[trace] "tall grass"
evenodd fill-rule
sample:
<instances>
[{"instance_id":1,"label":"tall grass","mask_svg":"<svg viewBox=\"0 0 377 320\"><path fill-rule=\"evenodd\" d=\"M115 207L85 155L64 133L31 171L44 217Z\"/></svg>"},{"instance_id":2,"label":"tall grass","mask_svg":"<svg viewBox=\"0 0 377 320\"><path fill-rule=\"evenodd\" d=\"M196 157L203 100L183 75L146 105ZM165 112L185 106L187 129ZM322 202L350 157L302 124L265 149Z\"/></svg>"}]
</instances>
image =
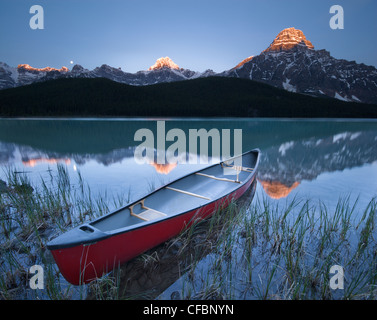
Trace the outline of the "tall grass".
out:
<instances>
[{"instance_id":1,"label":"tall grass","mask_svg":"<svg viewBox=\"0 0 377 320\"><path fill-rule=\"evenodd\" d=\"M55 170L49 170L47 178L41 178L35 187L30 181L27 174L10 169L5 172L7 186L5 191L0 194L0 299L23 299L36 298L55 299L84 298L83 288L75 288L64 281L56 267L46 245L50 238L88 220L93 219L109 211L109 201L104 196L99 196L94 199L89 188L84 182L80 173L75 177L70 177L65 166L58 164ZM43 265L45 273L45 291L32 291L29 286L29 267L36 264ZM127 199L118 197L114 199L114 203L124 203Z\"/></svg>"},{"instance_id":2,"label":"tall grass","mask_svg":"<svg viewBox=\"0 0 377 320\"><path fill-rule=\"evenodd\" d=\"M250 204L253 194L249 194L242 200L232 201L226 209L217 210L210 219L197 221L178 236L121 266L105 277L86 286L76 287L66 283L45 246L49 239L79 224L107 213L111 207L126 204L131 197L130 193L110 199L106 195L94 197L80 174L75 177L70 177L65 167L59 165L35 186L30 182L27 175L9 169L6 173L6 190L0 193L0 299L114 299L167 298L161 293L174 291L171 295L183 299L376 299L377 267L376 218L377 202L375 198L363 209L358 202L351 203L349 198L339 199L337 206L332 209L320 202L294 200L285 204L264 197L255 199ZM29 286L29 267L36 264L44 266L45 290L31 290ZM330 269L334 264L344 268L344 289L333 290L330 286Z\"/></svg>"},{"instance_id":3,"label":"tall grass","mask_svg":"<svg viewBox=\"0 0 377 320\"><path fill-rule=\"evenodd\" d=\"M240 208L235 203L226 210L216 213L196 252L192 255L190 271L184 275L184 284L181 288L180 297L187 298L265 299L376 299L377 264L375 221L377 202L373 198L365 209L358 209L357 203L350 204L349 198L340 199L335 209L331 211L321 203L317 205L308 201L302 202L295 199L282 208L281 203L275 204L270 199L256 199L252 205ZM342 266L345 272L344 289L331 289L330 284L330 268L334 265ZM190 236L182 235L184 242L192 242L191 231ZM210 253L202 248L206 246L211 247ZM210 233L217 231L216 237Z\"/></svg>"}]
</instances>

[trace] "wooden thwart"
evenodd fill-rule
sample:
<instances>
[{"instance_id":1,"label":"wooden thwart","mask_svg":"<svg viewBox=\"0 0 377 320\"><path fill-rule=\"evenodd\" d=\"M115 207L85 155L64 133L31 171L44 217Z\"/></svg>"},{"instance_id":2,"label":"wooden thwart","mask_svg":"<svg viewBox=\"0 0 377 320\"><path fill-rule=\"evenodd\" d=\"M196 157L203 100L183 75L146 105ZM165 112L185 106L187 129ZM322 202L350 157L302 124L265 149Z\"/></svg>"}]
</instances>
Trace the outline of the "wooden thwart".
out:
<instances>
[{"instance_id":1,"label":"wooden thwart","mask_svg":"<svg viewBox=\"0 0 377 320\"><path fill-rule=\"evenodd\" d=\"M224 162L225 163L221 163L221 165L224 169L224 167L231 169L233 169L237 171L243 171L247 172L252 173L254 169L252 168L245 167L241 166L230 165Z\"/></svg>"},{"instance_id":2,"label":"wooden thwart","mask_svg":"<svg viewBox=\"0 0 377 320\"><path fill-rule=\"evenodd\" d=\"M170 187L166 187L166 189L172 190L178 192L192 196L200 198L207 200L211 200L211 199L204 196L199 195L197 194L182 190Z\"/></svg>"},{"instance_id":3,"label":"wooden thwart","mask_svg":"<svg viewBox=\"0 0 377 320\"><path fill-rule=\"evenodd\" d=\"M167 216L168 215L164 213L150 208L145 206L144 203L144 201L145 199L142 200L129 207L130 213L131 215L136 217L145 221L148 221L156 219L162 217ZM139 213L138 214L133 212L133 209L136 204L141 204L141 208L145 210Z\"/></svg>"},{"instance_id":4,"label":"wooden thwart","mask_svg":"<svg viewBox=\"0 0 377 320\"><path fill-rule=\"evenodd\" d=\"M196 175L198 175L206 177L217 180L222 181L224 181L236 183L241 183L241 181L233 180L225 178L221 178L213 176L214 175L209 175L201 173L196 173Z\"/></svg>"}]
</instances>

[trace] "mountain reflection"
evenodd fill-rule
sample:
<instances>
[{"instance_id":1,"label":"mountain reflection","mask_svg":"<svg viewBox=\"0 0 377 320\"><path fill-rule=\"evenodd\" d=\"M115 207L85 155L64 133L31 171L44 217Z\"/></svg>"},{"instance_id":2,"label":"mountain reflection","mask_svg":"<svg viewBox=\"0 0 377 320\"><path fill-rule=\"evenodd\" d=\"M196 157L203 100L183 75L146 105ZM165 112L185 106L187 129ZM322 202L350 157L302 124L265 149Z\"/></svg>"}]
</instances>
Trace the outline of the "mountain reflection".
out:
<instances>
[{"instance_id":1,"label":"mountain reflection","mask_svg":"<svg viewBox=\"0 0 377 320\"><path fill-rule=\"evenodd\" d=\"M175 167L176 169L177 164L176 163L172 164L168 163L169 164L158 164L153 162L149 164L152 165L158 173L163 174L169 174Z\"/></svg>"},{"instance_id":2,"label":"mountain reflection","mask_svg":"<svg viewBox=\"0 0 377 320\"><path fill-rule=\"evenodd\" d=\"M166 122L167 126L181 128L187 132L191 127L198 128L238 128L243 130L243 151L258 147L262 150L258 179L267 194L274 199L286 197L305 180L315 180L321 173L339 171L377 162L377 123L370 121L361 122L319 121L260 121L256 120L242 121L178 121ZM17 164L30 168L36 167L40 164L61 164L83 166L91 161L106 167L121 163L125 160L133 158L137 142L133 141L134 132L141 127L155 128L155 121L81 121L61 121L49 120L42 121L0 120L0 167ZM159 175L168 175L181 165L177 164L162 164L150 163Z\"/></svg>"},{"instance_id":3,"label":"mountain reflection","mask_svg":"<svg viewBox=\"0 0 377 320\"><path fill-rule=\"evenodd\" d=\"M373 131L365 132L345 132L323 138L313 138L296 141L292 141L284 143L278 146L273 146L266 148L262 154L261 160L261 164L258 175L259 179L267 194L274 198L280 193L281 196L285 196L300 184L301 180L315 180L321 173L328 172L341 171L361 166L372 163L377 160L377 148L375 148L377 137L377 132Z\"/></svg>"},{"instance_id":4,"label":"mountain reflection","mask_svg":"<svg viewBox=\"0 0 377 320\"><path fill-rule=\"evenodd\" d=\"M29 167L34 167L40 163L54 164L61 163L68 165L72 162L71 161L68 157L68 159L64 159L46 158L38 158L34 159L30 159L26 161L24 159L22 162L24 166Z\"/></svg>"},{"instance_id":5,"label":"mountain reflection","mask_svg":"<svg viewBox=\"0 0 377 320\"><path fill-rule=\"evenodd\" d=\"M288 186L283 183L279 181L264 181L259 179L258 181L260 182L264 190L269 197L274 199L278 199L283 198L288 196L292 190L296 188L300 183L295 181L292 185Z\"/></svg>"}]
</instances>

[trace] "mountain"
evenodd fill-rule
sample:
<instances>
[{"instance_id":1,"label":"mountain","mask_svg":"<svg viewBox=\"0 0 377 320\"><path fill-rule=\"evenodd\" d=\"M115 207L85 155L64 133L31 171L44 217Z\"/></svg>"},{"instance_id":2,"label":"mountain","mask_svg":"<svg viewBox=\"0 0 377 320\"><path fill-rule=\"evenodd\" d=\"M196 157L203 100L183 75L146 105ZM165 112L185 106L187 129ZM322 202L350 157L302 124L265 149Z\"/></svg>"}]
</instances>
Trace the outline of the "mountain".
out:
<instances>
[{"instance_id":1,"label":"mountain","mask_svg":"<svg viewBox=\"0 0 377 320\"><path fill-rule=\"evenodd\" d=\"M12 88L30 84L32 83L62 78L106 78L116 82L132 85L139 86L149 85L159 83L178 81L211 76L216 74L211 70L207 70L203 72L197 72L187 69L181 68L168 57L162 57L155 62L148 70L131 73L125 72L120 69L109 66L105 64L90 71L79 65L74 65L71 71L65 67L58 69L48 67L40 69L32 67L26 64L21 64L16 68L11 67L5 63L0 62L0 89Z\"/></svg>"},{"instance_id":2,"label":"mountain","mask_svg":"<svg viewBox=\"0 0 377 320\"><path fill-rule=\"evenodd\" d=\"M310 41L308 41L302 31L292 27L285 29L279 33L275 39L267 49L262 52L273 52L286 51L298 46L309 49L314 49L314 47Z\"/></svg>"},{"instance_id":3,"label":"mountain","mask_svg":"<svg viewBox=\"0 0 377 320\"><path fill-rule=\"evenodd\" d=\"M253 58L253 56L251 56L247 58L242 61L231 70L236 69L237 69L244 65L246 63L252 60Z\"/></svg>"},{"instance_id":4,"label":"mountain","mask_svg":"<svg viewBox=\"0 0 377 320\"><path fill-rule=\"evenodd\" d=\"M317 96L327 96L345 101L363 102L377 104L377 71L375 67L332 57L327 50L315 50L313 44L307 40L302 31L294 28L288 28L280 32L270 46L259 55L241 63L234 68L221 74L223 76L244 78L266 83L285 90Z\"/></svg>"},{"instance_id":5,"label":"mountain","mask_svg":"<svg viewBox=\"0 0 377 320\"><path fill-rule=\"evenodd\" d=\"M168 57L159 58L148 70L139 71L135 73L129 73L105 64L92 70L86 69L79 65L74 65L71 71L66 68L57 69L46 67L39 70L23 63L16 68L9 66L5 63L0 62L0 89L17 87L43 81L61 78L106 78L121 83L137 86L141 86L215 76L243 78L265 83L288 91L315 96L325 96L345 101L359 102L377 104L377 71L375 67L332 57L327 50L315 50L313 44L307 39L302 31L292 27L285 29L279 33L269 47L256 56L251 56L245 59L233 68L220 73L216 73L209 69L203 72L198 72L187 69L181 68Z\"/></svg>"},{"instance_id":6,"label":"mountain","mask_svg":"<svg viewBox=\"0 0 377 320\"><path fill-rule=\"evenodd\" d=\"M10 88L20 86L27 85L35 82L55 79L66 76L69 72L69 69L65 67L58 69L47 67L42 69L34 68L27 64L21 64L16 68L8 66L6 63L0 62L0 89Z\"/></svg>"},{"instance_id":7,"label":"mountain","mask_svg":"<svg viewBox=\"0 0 377 320\"><path fill-rule=\"evenodd\" d=\"M164 68L175 69L179 70L180 69L178 65L173 62L169 57L164 57L157 59L156 63L147 70L155 70Z\"/></svg>"}]
</instances>

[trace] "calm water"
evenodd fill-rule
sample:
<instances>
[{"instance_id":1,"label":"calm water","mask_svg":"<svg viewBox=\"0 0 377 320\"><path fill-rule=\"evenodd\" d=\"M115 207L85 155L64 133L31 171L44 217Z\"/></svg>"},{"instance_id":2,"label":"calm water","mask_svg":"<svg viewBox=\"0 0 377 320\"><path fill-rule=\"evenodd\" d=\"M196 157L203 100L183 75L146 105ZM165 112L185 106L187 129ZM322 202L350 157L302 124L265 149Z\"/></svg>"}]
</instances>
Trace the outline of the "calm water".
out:
<instances>
[{"instance_id":1,"label":"calm water","mask_svg":"<svg viewBox=\"0 0 377 320\"><path fill-rule=\"evenodd\" d=\"M377 121L321 120L297 120L237 119L221 120L185 119L165 119L165 133L174 128L182 129L189 138L189 129L226 129L230 129L233 142L233 129L242 129L242 141L243 151L258 147L262 152L258 179L257 196L266 196L276 201L286 201L295 197L306 199L320 200L330 206L335 205L339 198L350 195L352 200L358 197L360 205L366 205L377 193ZM151 164L138 165L134 159L134 150L141 142L133 140L137 129L148 128L157 135L156 120L135 119L43 120L2 120L0 122L0 167L4 169L11 167L21 172L26 172L32 180L47 176L49 169L55 169L57 163L65 164L73 180L79 171L94 193L127 196L130 200L138 198L159 185L198 169L201 165L185 164L158 166ZM4 177L4 171L0 169L0 179ZM173 142L166 142L166 147Z\"/></svg>"},{"instance_id":2,"label":"calm water","mask_svg":"<svg viewBox=\"0 0 377 320\"><path fill-rule=\"evenodd\" d=\"M266 197L272 202L283 205L295 198L322 202L330 209L335 207L339 199L350 196L351 201L359 199L358 206L363 210L372 198L377 196L377 121L319 120L231 119L226 120L180 119L165 119L166 132L175 128L183 130L188 138L190 129L230 129L242 129L242 144L243 152L258 147L262 152L254 201ZM58 163L66 166L74 184L79 172L94 194L108 195L109 199L120 196L129 200L136 199L165 183L200 168L201 164L156 165L152 163L141 165L135 162L134 156L135 148L142 142L134 141L135 131L144 128L150 129L157 136L156 119L119 119L115 120L97 119L11 120L1 119L0 124L0 179L5 180L5 172L9 167L25 174L35 183L49 176L49 170L55 170ZM153 273L150 279L161 294L160 298L167 299L182 287L180 270L170 270L176 265L162 259L158 273ZM140 274L136 274L132 283L137 285L134 292L146 290L144 286L140 286L140 281L145 275L140 268ZM136 270L132 264L125 266L125 273ZM166 148L172 143L166 142Z\"/></svg>"}]
</instances>

